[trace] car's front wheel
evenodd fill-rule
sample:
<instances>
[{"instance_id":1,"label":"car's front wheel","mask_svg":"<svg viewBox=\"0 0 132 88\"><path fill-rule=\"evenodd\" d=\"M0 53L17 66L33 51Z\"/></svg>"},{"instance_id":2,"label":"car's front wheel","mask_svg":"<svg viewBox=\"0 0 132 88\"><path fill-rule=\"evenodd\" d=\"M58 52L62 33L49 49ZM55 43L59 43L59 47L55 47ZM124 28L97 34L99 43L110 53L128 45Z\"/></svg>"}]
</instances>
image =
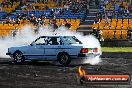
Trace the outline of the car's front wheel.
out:
<instances>
[{"instance_id":1,"label":"car's front wheel","mask_svg":"<svg viewBox=\"0 0 132 88\"><path fill-rule=\"evenodd\" d=\"M25 59L22 52L18 51L17 51L13 54L14 62L17 63L22 63L26 60Z\"/></svg>"},{"instance_id":2,"label":"car's front wheel","mask_svg":"<svg viewBox=\"0 0 132 88\"><path fill-rule=\"evenodd\" d=\"M59 63L63 65L64 66L68 66L70 64L71 60L70 56L66 53L61 53L60 55L59 53L58 59Z\"/></svg>"}]
</instances>

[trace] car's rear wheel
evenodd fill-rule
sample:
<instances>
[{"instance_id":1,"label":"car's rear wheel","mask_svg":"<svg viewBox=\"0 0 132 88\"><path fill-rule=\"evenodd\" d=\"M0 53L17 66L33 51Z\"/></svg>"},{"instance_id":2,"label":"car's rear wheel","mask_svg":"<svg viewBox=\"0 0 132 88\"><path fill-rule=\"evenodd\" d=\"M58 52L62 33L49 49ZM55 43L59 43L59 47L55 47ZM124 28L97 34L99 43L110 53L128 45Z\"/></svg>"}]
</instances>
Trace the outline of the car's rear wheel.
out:
<instances>
[{"instance_id":1,"label":"car's rear wheel","mask_svg":"<svg viewBox=\"0 0 132 88\"><path fill-rule=\"evenodd\" d=\"M22 63L26 60L25 59L22 52L18 51L17 51L13 54L14 62L17 63Z\"/></svg>"},{"instance_id":2,"label":"car's rear wheel","mask_svg":"<svg viewBox=\"0 0 132 88\"><path fill-rule=\"evenodd\" d=\"M68 66L70 64L71 60L70 56L66 53L61 53L60 55L59 53L58 59L59 63L63 65L64 66Z\"/></svg>"}]
</instances>

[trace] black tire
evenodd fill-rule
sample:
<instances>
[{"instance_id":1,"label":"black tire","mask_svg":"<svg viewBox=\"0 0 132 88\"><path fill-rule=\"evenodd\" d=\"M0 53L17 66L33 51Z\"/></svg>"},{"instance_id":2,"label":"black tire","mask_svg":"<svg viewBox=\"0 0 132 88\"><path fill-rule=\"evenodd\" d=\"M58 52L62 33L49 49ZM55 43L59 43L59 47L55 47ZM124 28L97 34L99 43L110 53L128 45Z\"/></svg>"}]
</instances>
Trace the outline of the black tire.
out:
<instances>
[{"instance_id":1,"label":"black tire","mask_svg":"<svg viewBox=\"0 0 132 88\"><path fill-rule=\"evenodd\" d=\"M58 55L58 59L59 63L63 65L64 66L68 66L70 64L71 60L70 56L66 53L62 53Z\"/></svg>"},{"instance_id":2,"label":"black tire","mask_svg":"<svg viewBox=\"0 0 132 88\"><path fill-rule=\"evenodd\" d=\"M17 63L22 63L26 60L25 59L22 52L18 51L17 51L13 54L14 62Z\"/></svg>"},{"instance_id":3,"label":"black tire","mask_svg":"<svg viewBox=\"0 0 132 88\"><path fill-rule=\"evenodd\" d=\"M80 79L80 84L83 84L85 80L84 76L83 78L82 76Z\"/></svg>"}]
</instances>

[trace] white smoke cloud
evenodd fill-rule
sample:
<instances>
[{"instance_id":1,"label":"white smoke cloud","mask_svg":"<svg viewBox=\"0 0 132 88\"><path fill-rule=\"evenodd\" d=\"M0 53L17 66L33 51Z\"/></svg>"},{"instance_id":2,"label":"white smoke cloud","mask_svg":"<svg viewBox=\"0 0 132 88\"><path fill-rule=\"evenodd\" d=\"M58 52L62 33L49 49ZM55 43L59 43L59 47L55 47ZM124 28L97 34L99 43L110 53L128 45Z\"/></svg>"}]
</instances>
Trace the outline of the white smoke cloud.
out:
<instances>
[{"instance_id":1,"label":"white smoke cloud","mask_svg":"<svg viewBox=\"0 0 132 88\"><path fill-rule=\"evenodd\" d=\"M98 56L95 57L91 56L89 58L82 61L84 65L85 64L90 63L91 65L95 65L102 61L100 57Z\"/></svg>"},{"instance_id":2,"label":"white smoke cloud","mask_svg":"<svg viewBox=\"0 0 132 88\"><path fill-rule=\"evenodd\" d=\"M36 36L33 31L33 30L30 26L26 25L21 31L21 33L15 36L17 37L13 38L12 39L12 35L11 37L7 37L3 39L0 39L0 58L8 58L10 57L6 55L6 52L8 52L8 48L11 47L18 46L27 45L29 44L37 38L37 37L42 36L56 35L60 35L75 36L81 41L82 41L83 44L87 46L85 47L95 48L95 47L99 48L100 52L101 53L102 53L101 51L101 47L99 42L95 37L91 35L83 36L83 34L81 33L76 32L68 30L63 26L59 27L58 29L53 32L53 30L50 26L46 26L42 28L38 29L40 30L38 34ZM86 60L83 60L83 63L97 64L102 60L98 57L94 58L90 58Z\"/></svg>"}]
</instances>

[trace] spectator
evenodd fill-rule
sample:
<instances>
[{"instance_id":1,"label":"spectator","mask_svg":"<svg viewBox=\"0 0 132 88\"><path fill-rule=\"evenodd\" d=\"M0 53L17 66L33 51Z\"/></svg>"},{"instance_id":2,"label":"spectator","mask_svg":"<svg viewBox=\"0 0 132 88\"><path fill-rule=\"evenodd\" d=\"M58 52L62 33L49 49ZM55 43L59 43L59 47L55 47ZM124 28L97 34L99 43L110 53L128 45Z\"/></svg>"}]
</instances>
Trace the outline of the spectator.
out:
<instances>
[{"instance_id":1,"label":"spectator","mask_svg":"<svg viewBox=\"0 0 132 88\"><path fill-rule=\"evenodd\" d=\"M112 12L110 11L108 12L107 13L108 19L111 19L112 21Z\"/></svg>"},{"instance_id":2,"label":"spectator","mask_svg":"<svg viewBox=\"0 0 132 88\"><path fill-rule=\"evenodd\" d=\"M21 17L21 15L19 13L16 17L20 19Z\"/></svg>"},{"instance_id":3,"label":"spectator","mask_svg":"<svg viewBox=\"0 0 132 88\"><path fill-rule=\"evenodd\" d=\"M99 5L99 1L97 0L95 0L95 6L98 7Z\"/></svg>"},{"instance_id":4,"label":"spectator","mask_svg":"<svg viewBox=\"0 0 132 88\"><path fill-rule=\"evenodd\" d=\"M129 16L129 10L125 9L127 10L124 10L124 16L127 17Z\"/></svg>"},{"instance_id":5,"label":"spectator","mask_svg":"<svg viewBox=\"0 0 132 88\"><path fill-rule=\"evenodd\" d=\"M10 0L11 4L11 8L14 4L14 1L16 0Z\"/></svg>"},{"instance_id":6,"label":"spectator","mask_svg":"<svg viewBox=\"0 0 132 88\"><path fill-rule=\"evenodd\" d=\"M34 3L37 3L37 0L34 0Z\"/></svg>"},{"instance_id":7,"label":"spectator","mask_svg":"<svg viewBox=\"0 0 132 88\"><path fill-rule=\"evenodd\" d=\"M105 4L106 6L109 2L109 0L105 0Z\"/></svg>"},{"instance_id":8,"label":"spectator","mask_svg":"<svg viewBox=\"0 0 132 88\"><path fill-rule=\"evenodd\" d=\"M37 25L41 26L42 22L41 18L38 18L37 21Z\"/></svg>"},{"instance_id":9,"label":"spectator","mask_svg":"<svg viewBox=\"0 0 132 88\"><path fill-rule=\"evenodd\" d=\"M97 37L99 41L104 41L103 37L102 36L103 33L98 27L97 32Z\"/></svg>"},{"instance_id":10,"label":"spectator","mask_svg":"<svg viewBox=\"0 0 132 88\"><path fill-rule=\"evenodd\" d=\"M103 17L103 16L101 12L98 12L98 16L101 21Z\"/></svg>"},{"instance_id":11,"label":"spectator","mask_svg":"<svg viewBox=\"0 0 132 88\"><path fill-rule=\"evenodd\" d=\"M10 17L8 17L7 21L6 19L6 24L10 24L12 21Z\"/></svg>"},{"instance_id":12,"label":"spectator","mask_svg":"<svg viewBox=\"0 0 132 88\"><path fill-rule=\"evenodd\" d=\"M128 9L130 12L131 14L132 12L132 5L131 3L128 7Z\"/></svg>"},{"instance_id":13,"label":"spectator","mask_svg":"<svg viewBox=\"0 0 132 88\"><path fill-rule=\"evenodd\" d=\"M36 7L34 6L32 6L33 10L36 10Z\"/></svg>"},{"instance_id":14,"label":"spectator","mask_svg":"<svg viewBox=\"0 0 132 88\"><path fill-rule=\"evenodd\" d=\"M35 21L34 25L35 23L37 25L35 29L34 30L34 31L37 35L39 32L39 30L41 26L41 22L42 22L40 18L37 19L36 17Z\"/></svg>"},{"instance_id":15,"label":"spectator","mask_svg":"<svg viewBox=\"0 0 132 88\"><path fill-rule=\"evenodd\" d=\"M58 27L58 25L56 20L53 20L53 24L54 32Z\"/></svg>"},{"instance_id":16,"label":"spectator","mask_svg":"<svg viewBox=\"0 0 132 88\"><path fill-rule=\"evenodd\" d=\"M87 0L89 5L92 3L92 0Z\"/></svg>"},{"instance_id":17,"label":"spectator","mask_svg":"<svg viewBox=\"0 0 132 88\"><path fill-rule=\"evenodd\" d=\"M30 19L30 23L33 24L35 24L36 20L35 16L32 14Z\"/></svg>"},{"instance_id":18,"label":"spectator","mask_svg":"<svg viewBox=\"0 0 132 88\"><path fill-rule=\"evenodd\" d=\"M119 6L117 2L115 5L115 11L118 12L119 10Z\"/></svg>"},{"instance_id":19,"label":"spectator","mask_svg":"<svg viewBox=\"0 0 132 88\"><path fill-rule=\"evenodd\" d=\"M24 16L21 20L21 24L25 24L27 22L27 18L25 17Z\"/></svg>"},{"instance_id":20,"label":"spectator","mask_svg":"<svg viewBox=\"0 0 132 88\"><path fill-rule=\"evenodd\" d=\"M43 14L41 17L41 22L42 20L41 25L44 26L46 22L46 18Z\"/></svg>"},{"instance_id":21,"label":"spectator","mask_svg":"<svg viewBox=\"0 0 132 88\"><path fill-rule=\"evenodd\" d=\"M49 8L46 4L45 9L46 10L50 9Z\"/></svg>"},{"instance_id":22,"label":"spectator","mask_svg":"<svg viewBox=\"0 0 132 88\"><path fill-rule=\"evenodd\" d=\"M106 11L106 9L104 5L101 6L101 10L103 13L103 15Z\"/></svg>"},{"instance_id":23,"label":"spectator","mask_svg":"<svg viewBox=\"0 0 132 88\"><path fill-rule=\"evenodd\" d=\"M31 9L31 5L29 4L28 4L24 7L30 9Z\"/></svg>"},{"instance_id":24,"label":"spectator","mask_svg":"<svg viewBox=\"0 0 132 88\"><path fill-rule=\"evenodd\" d=\"M95 23L99 22L100 21L99 16L99 14L97 12L95 19Z\"/></svg>"},{"instance_id":25,"label":"spectator","mask_svg":"<svg viewBox=\"0 0 132 88\"><path fill-rule=\"evenodd\" d=\"M119 12L122 16L124 13L124 9L126 8L122 5L124 4L120 4L119 8Z\"/></svg>"},{"instance_id":26,"label":"spectator","mask_svg":"<svg viewBox=\"0 0 132 88\"><path fill-rule=\"evenodd\" d=\"M110 23L109 19L107 15L107 13L105 13L105 21L106 25L110 25Z\"/></svg>"},{"instance_id":27,"label":"spectator","mask_svg":"<svg viewBox=\"0 0 132 88\"><path fill-rule=\"evenodd\" d=\"M18 17L16 20L16 24L20 24L20 19Z\"/></svg>"},{"instance_id":28,"label":"spectator","mask_svg":"<svg viewBox=\"0 0 132 88\"><path fill-rule=\"evenodd\" d=\"M95 28L93 28L93 33L92 34L96 37L97 37L97 33Z\"/></svg>"},{"instance_id":29,"label":"spectator","mask_svg":"<svg viewBox=\"0 0 132 88\"><path fill-rule=\"evenodd\" d=\"M132 39L132 30L128 30L128 34L127 32L128 39Z\"/></svg>"},{"instance_id":30,"label":"spectator","mask_svg":"<svg viewBox=\"0 0 132 88\"><path fill-rule=\"evenodd\" d=\"M40 3L40 0L37 0L37 3Z\"/></svg>"},{"instance_id":31,"label":"spectator","mask_svg":"<svg viewBox=\"0 0 132 88\"><path fill-rule=\"evenodd\" d=\"M2 7L0 3L0 11L2 11Z\"/></svg>"},{"instance_id":32,"label":"spectator","mask_svg":"<svg viewBox=\"0 0 132 88\"><path fill-rule=\"evenodd\" d=\"M64 9L60 9L59 14L62 15L64 14Z\"/></svg>"},{"instance_id":33,"label":"spectator","mask_svg":"<svg viewBox=\"0 0 132 88\"><path fill-rule=\"evenodd\" d=\"M58 12L57 9L54 13L54 17L55 15L57 17L59 14L60 13L58 9Z\"/></svg>"},{"instance_id":34,"label":"spectator","mask_svg":"<svg viewBox=\"0 0 132 88\"><path fill-rule=\"evenodd\" d=\"M54 10L53 8L50 12L50 14L52 17L53 19L54 15Z\"/></svg>"},{"instance_id":35,"label":"spectator","mask_svg":"<svg viewBox=\"0 0 132 88\"><path fill-rule=\"evenodd\" d=\"M118 19L116 18L118 18L118 13L116 12L114 12L114 18Z\"/></svg>"},{"instance_id":36,"label":"spectator","mask_svg":"<svg viewBox=\"0 0 132 88\"><path fill-rule=\"evenodd\" d=\"M14 38L17 34L18 30L15 26L15 29L12 30L12 35Z\"/></svg>"},{"instance_id":37,"label":"spectator","mask_svg":"<svg viewBox=\"0 0 132 88\"><path fill-rule=\"evenodd\" d=\"M87 5L87 14L89 11L89 4L85 4ZM87 1L87 3L88 3L88 2Z\"/></svg>"},{"instance_id":38,"label":"spectator","mask_svg":"<svg viewBox=\"0 0 132 88\"><path fill-rule=\"evenodd\" d=\"M20 14L17 15L16 24L20 24L20 20L21 20Z\"/></svg>"},{"instance_id":39,"label":"spectator","mask_svg":"<svg viewBox=\"0 0 132 88\"><path fill-rule=\"evenodd\" d=\"M71 26L72 25L65 20L66 24L65 23L65 27L69 29Z\"/></svg>"},{"instance_id":40,"label":"spectator","mask_svg":"<svg viewBox=\"0 0 132 88\"><path fill-rule=\"evenodd\" d=\"M6 3L7 5L7 0L3 0L1 4L3 8L4 6L5 8Z\"/></svg>"},{"instance_id":41,"label":"spectator","mask_svg":"<svg viewBox=\"0 0 132 88\"><path fill-rule=\"evenodd\" d=\"M104 41L103 37L102 36L103 32L99 29L99 26L97 29L93 28L93 35L100 41Z\"/></svg>"},{"instance_id":42,"label":"spectator","mask_svg":"<svg viewBox=\"0 0 132 88\"><path fill-rule=\"evenodd\" d=\"M62 1L60 0L56 0L57 4L57 6L60 6Z\"/></svg>"},{"instance_id":43,"label":"spectator","mask_svg":"<svg viewBox=\"0 0 132 88\"><path fill-rule=\"evenodd\" d=\"M38 34L39 33L40 25L37 25L35 29L34 28L34 33Z\"/></svg>"},{"instance_id":44,"label":"spectator","mask_svg":"<svg viewBox=\"0 0 132 88\"><path fill-rule=\"evenodd\" d=\"M25 12L23 13L21 18L23 19L27 19L27 14Z\"/></svg>"},{"instance_id":45,"label":"spectator","mask_svg":"<svg viewBox=\"0 0 132 88\"><path fill-rule=\"evenodd\" d=\"M69 10L69 8L70 8L68 4L65 4L64 7L65 9Z\"/></svg>"},{"instance_id":46,"label":"spectator","mask_svg":"<svg viewBox=\"0 0 132 88\"><path fill-rule=\"evenodd\" d=\"M42 0L46 3L44 4L48 4L48 0Z\"/></svg>"},{"instance_id":47,"label":"spectator","mask_svg":"<svg viewBox=\"0 0 132 88\"><path fill-rule=\"evenodd\" d=\"M62 2L62 0L59 0L59 5L57 6L61 6Z\"/></svg>"},{"instance_id":48,"label":"spectator","mask_svg":"<svg viewBox=\"0 0 132 88\"><path fill-rule=\"evenodd\" d=\"M13 26L15 23L16 25L16 22L14 18L12 21Z\"/></svg>"}]
</instances>

